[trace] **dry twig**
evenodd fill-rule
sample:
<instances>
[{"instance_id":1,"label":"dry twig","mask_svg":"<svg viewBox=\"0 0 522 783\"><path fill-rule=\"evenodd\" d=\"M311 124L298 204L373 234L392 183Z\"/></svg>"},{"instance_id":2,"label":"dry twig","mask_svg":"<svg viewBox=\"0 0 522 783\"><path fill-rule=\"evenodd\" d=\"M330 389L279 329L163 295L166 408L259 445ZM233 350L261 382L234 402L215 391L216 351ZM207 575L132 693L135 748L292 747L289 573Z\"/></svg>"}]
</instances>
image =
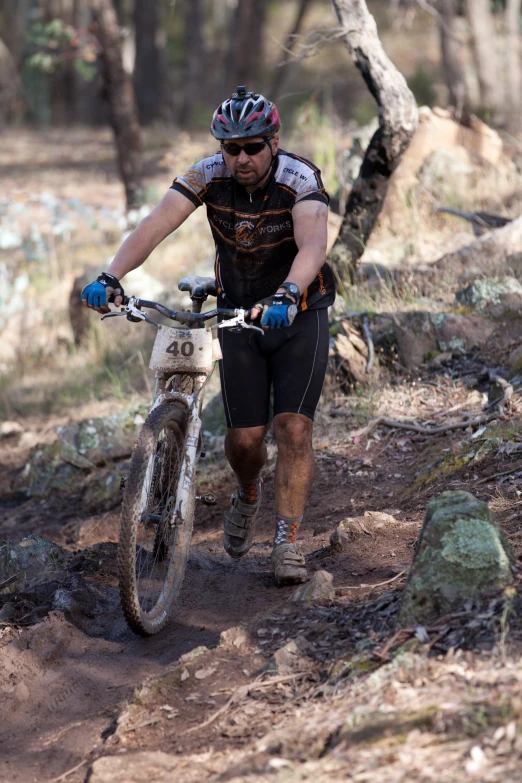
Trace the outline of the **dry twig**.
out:
<instances>
[{"instance_id":1,"label":"dry twig","mask_svg":"<svg viewBox=\"0 0 522 783\"><path fill-rule=\"evenodd\" d=\"M378 417L370 421L369 424L359 430L349 433L349 437L353 438L358 437L363 437L368 434L378 426L385 426L391 428L403 429L425 435L441 434L447 431L471 427L475 427L488 422L499 417L497 413L488 415L482 415L475 418L451 423L437 427L422 427L421 425L384 417ZM336 416L351 416L352 412L341 409L332 409L329 415Z\"/></svg>"},{"instance_id":2,"label":"dry twig","mask_svg":"<svg viewBox=\"0 0 522 783\"><path fill-rule=\"evenodd\" d=\"M401 577L406 573L406 569L403 570L393 577L387 580L378 583L372 584L362 584L355 586L343 586L335 588L336 592L344 590L351 591L349 590L366 589L372 589L389 584L397 580Z\"/></svg>"}]
</instances>

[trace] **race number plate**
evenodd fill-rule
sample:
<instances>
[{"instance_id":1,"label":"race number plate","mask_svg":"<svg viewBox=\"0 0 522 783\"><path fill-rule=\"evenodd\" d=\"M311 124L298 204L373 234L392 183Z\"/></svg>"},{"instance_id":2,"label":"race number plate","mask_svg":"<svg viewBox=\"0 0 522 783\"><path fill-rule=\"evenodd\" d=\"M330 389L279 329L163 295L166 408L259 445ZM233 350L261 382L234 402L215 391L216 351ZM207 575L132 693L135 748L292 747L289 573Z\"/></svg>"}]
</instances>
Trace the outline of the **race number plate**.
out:
<instances>
[{"instance_id":1,"label":"race number plate","mask_svg":"<svg viewBox=\"0 0 522 783\"><path fill-rule=\"evenodd\" d=\"M212 333L203 328L199 329L178 328L160 325L158 331L150 361L150 369L155 371L174 372L209 372L212 367L213 354L212 345Z\"/></svg>"}]
</instances>

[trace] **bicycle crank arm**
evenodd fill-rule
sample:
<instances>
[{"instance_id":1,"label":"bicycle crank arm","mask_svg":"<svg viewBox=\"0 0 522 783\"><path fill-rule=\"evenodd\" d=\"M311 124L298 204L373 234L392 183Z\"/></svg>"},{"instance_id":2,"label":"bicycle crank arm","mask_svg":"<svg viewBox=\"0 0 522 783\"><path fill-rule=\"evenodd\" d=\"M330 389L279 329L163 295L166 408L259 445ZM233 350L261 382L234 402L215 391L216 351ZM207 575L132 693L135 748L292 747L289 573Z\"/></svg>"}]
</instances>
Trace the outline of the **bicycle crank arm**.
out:
<instances>
[{"instance_id":1,"label":"bicycle crank arm","mask_svg":"<svg viewBox=\"0 0 522 783\"><path fill-rule=\"evenodd\" d=\"M211 493L203 495L199 496L198 497L197 495L195 499L205 505L214 505L217 503L217 499L215 495Z\"/></svg>"}]
</instances>

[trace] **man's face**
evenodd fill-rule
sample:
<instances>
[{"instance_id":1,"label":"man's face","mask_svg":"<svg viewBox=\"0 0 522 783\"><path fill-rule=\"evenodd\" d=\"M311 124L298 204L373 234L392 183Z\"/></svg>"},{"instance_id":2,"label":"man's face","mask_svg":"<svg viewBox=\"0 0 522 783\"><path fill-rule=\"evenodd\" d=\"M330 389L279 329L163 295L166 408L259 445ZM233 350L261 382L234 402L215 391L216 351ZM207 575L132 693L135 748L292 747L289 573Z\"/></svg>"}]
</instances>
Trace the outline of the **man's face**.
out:
<instances>
[{"instance_id":1,"label":"man's face","mask_svg":"<svg viewBox=\"0 0 522 783\"><path fill-rule=\"evenodd\" d=\"M258 185L266 174L272 160L272 156L276 154L278 147L278 137L272 137L259 153L252 155L248 155L243 149L238 156L229 155L221 146L222 153L225 163L235 179L245 187L254 187ZM263 142L263 137L259 136L257 137L243 138L230 140L237 145L244 148L245 144Z\"/></svg>"}]
</instances>

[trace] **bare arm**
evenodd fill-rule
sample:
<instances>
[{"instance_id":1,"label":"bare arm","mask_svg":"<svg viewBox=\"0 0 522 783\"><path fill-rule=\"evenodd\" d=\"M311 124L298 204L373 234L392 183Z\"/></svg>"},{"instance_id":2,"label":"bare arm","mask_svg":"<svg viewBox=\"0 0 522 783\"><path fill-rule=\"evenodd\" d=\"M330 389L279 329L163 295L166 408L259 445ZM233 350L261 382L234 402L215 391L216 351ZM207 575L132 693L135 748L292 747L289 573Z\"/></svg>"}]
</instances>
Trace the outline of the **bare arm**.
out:
<instances>
[{"instance_id":1,"label":"bare arm","mask_svg":"<svg viewBox=\"0 0 522 783\"><path fill-rule=\"evenodd\" d=\"M129 272L142 265L151 253L167 236L178 228L196 208L194 204L180 192L173 190L168 190L164 197L151 213L142 220L136 228L123 243L116 254L107 271L112 275L120 280Z\"/></svg>"},{"instance_id":2,"label":"bare arm","mask_svg":"<svg viewBox=\"0 0 522 783\"><path fill-rule=\"evenodd\" d=\"M312 282L325 262L327 245L327 224L328 208L326 204L313 200L298 203L293 207L292 214L295 240L299 250L294 260L285 282L294 282L302 293Z\"/></svg>"},{"instance_id":3,"label":"bare arm","mask_svg":"<svg viewBox=\"0 0 522 783\"><path fill-rule=\"evenodd\" d=\"M326 204L313 200L299 203L293 207L292 213L294 228L294 236L299 251L284 282L291 282L297 285L301 293L308 287L315 278L325 262L326 258L327 238L327 222L328 208ZM251 317L255 319L261 310L253 308ZM279 292L285 291L280 287Z\"/></svg>"}]
</instances>

